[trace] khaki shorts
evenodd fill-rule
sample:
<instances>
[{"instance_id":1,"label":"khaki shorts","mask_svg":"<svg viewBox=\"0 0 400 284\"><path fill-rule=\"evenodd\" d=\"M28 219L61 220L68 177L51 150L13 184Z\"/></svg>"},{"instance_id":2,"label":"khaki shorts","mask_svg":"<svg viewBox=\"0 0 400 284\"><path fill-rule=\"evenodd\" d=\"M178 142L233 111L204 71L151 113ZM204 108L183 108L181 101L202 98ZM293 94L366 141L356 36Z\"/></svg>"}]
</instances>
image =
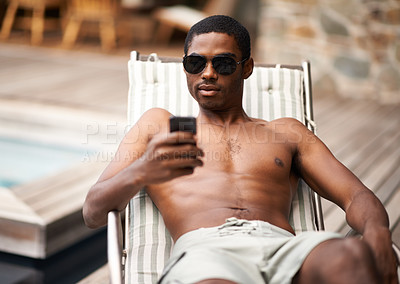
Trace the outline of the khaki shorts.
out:
<instances>
[{"instance_id":1,"label":"khaki shorts","mask_svg":"<svg viewBox=\"0 0 400 284\"><path fill-rule=\"evenodd\" d=\"M251 221L228 218L226 223L218 227L200 229L186 233L177 240L170 259L167 263L159 282L163 284L181 283L185 284L194 283L208 279L223 279L245 284L270 283L291 283L292 279L300 268L305 259L312 249L322 242L334 238L341 238L340 234L328 232L306 232L295 236L286 230L262 221Z\"/></svg>"}]
</instances>

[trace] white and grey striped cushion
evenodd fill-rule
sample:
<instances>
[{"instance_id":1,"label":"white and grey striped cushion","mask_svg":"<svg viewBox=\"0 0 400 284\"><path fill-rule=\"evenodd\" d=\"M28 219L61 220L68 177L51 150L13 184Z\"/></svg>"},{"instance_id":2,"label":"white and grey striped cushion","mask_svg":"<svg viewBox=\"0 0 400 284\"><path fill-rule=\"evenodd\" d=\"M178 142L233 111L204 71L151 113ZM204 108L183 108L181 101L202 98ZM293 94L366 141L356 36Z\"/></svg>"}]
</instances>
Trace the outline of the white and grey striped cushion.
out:
<instances>
[{"instance_id":1,"label":"white and grey striped cushion","mask_svg":"<svg viewBox=\"0 0 400 284\"><path fill-rule=\"evenodd\" d=\"M126 283L156 283L158 278L168 257L173 244L159 212L143 189L130 201L126 221L127 231L126 238L127 260L125 268L125 275ZM128 121L133 125L145 111L153 107L165 108L175 115L189 115L196 116L198 112L198 105L192 98L187 89L186 79L181 63L161 63L154 54L153 61L135 61L136 55L134 52L128 65L129 73L129 82ZM255 67L253 74L245 82L243 102L245 110L249 116L270 120L281 117L293 117L304 123L304 109L302 96L303 90L303 72L299 70L280 68ZM292 204L292 210L290 216L290 222L297 234L309 230L315 230L314 217L311 198L311 192L308 186L302 181Z\"/></svg>"}]
</instances>

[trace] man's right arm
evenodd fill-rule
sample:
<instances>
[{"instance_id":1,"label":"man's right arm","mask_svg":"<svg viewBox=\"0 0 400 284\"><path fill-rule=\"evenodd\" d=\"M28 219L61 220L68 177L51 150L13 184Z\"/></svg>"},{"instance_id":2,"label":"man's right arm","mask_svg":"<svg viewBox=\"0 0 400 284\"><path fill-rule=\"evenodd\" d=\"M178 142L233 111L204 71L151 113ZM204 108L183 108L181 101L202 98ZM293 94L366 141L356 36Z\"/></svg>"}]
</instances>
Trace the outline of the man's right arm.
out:
<instances>
[{"instance_id":1,"label":"man's right arm","mask_svg":"<svg viewBox=\"0 0 400 284\"><path fill-rule=\"evenodd\" d=\"M122 211L131 199L142 188L147 185L165 182L180 176L191 174L196 166L201 166L202 162L199 158L202 154L201 150L196 147L195 137L190 133L178 132L168 133L168 119L170 115L167 111L159 109L152 109L144 114L137 124L129 131L122 141L114 158L104 171L97 182L92 186L87 195L83 208L83 215L86 225L91 228L103 227L107 222L107 213L112 210Z\"/></svg>"}]
</instances>

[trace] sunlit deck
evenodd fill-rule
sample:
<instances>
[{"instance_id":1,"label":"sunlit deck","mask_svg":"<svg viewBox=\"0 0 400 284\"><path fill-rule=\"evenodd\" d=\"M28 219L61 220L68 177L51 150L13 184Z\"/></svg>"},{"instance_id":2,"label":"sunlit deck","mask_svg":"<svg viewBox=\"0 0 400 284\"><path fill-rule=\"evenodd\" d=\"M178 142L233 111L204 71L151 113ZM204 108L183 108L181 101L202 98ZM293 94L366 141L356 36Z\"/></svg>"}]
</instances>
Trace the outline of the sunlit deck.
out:
<instances>
[{"instance_id":1,"label":"sunlit deck","mask_svg":"<svg viewBox=\"0 0 400 284\"><path fill-rule=\"evenodd\" d=\"M95 181L104 165L110 158L125 130L125 119L128 84L127 69L128 52L124 56L40 48L9 44L0 44L0 135L23 136L65 144L78 144L90 148L104 150L102 156L88 157L74 167L54 176L43 179L30 184L12 188L10 192L0 191L5 196L0 198L0 222L10 228L5 231L5 226L0 226L0 245L5 237L10 251L36 257L43 257L68 245L88 234L79 216L84 197L91 183ZM373 101L365 101L319 96L314 97L314 109L319 135L337 157L348 167L369 187L374 191L384 204L390 216L391 226L394 241L400 246L400 105L380 105ZM347 228L342 211L328 202L323 201L326 229L347 233ZM11 248L20 244L22 239L27 240L26 235L16 233L25 230L23 226L50 237L46 238L39 236L25 247ZM179 56L182 52L180 50L167 54ZM61 232L69 235L63 240Z\"/></svg>"}]
</instances>

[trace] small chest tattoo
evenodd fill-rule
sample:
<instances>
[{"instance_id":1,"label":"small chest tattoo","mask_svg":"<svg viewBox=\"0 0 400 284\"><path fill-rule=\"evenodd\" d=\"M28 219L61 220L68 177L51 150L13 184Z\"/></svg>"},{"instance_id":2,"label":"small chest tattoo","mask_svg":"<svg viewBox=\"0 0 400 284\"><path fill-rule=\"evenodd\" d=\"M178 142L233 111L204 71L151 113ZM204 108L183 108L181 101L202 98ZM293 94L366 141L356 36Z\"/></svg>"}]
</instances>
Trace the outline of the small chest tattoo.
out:
<instances>
[{"instance_id":1,"label":"small chest tattoo","mask_svg":"<svg viewBox=\"0 0 400 284\"><path fill-rule=\"evenodd\" d=\"M278 158L275 158L275 164L280 167L284 167L284 164L282 160Z\"/></svg>"}]
</instances>

